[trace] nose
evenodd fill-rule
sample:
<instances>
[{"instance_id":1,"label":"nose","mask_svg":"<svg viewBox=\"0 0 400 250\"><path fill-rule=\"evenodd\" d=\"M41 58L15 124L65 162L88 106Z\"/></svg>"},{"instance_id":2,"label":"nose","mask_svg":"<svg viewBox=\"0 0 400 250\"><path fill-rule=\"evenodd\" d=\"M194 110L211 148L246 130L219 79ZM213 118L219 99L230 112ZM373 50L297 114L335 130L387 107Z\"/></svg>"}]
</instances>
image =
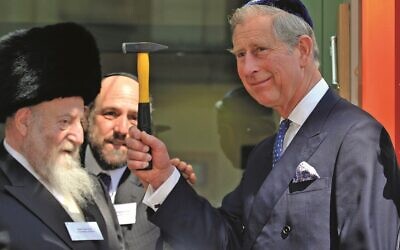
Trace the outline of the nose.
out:
<instances>
[{"instance_id":1,"label":"nose","mask_svg":"<svg viewBox=\"0 0 400 250\"><path fill-rule=\"evenodd\" d=\"M128 118L125 116L120 116L116 121L116 123L114 129L115 132L120 134L124 135L128 134L128 132L130 125Z\"/></svg>"},{"instance_id":2,"label":"nose","mask_svg":"<svg viewBox=\"0 0 400 250\"><path fill-rule=\"evenodd\" d=\"M238 71L241 76L250 76L259 71L259 69L257 61L252 53L246 53L242 59L237 62Z\"/></svg>"},{"instance_id":3,"label":"nose","mask_svg":"<svg viewBox=\"0 0 400 250\"><path fill-rule=\"evenodd\" d=\"M80 122L75 122L70 128L67 138L72 142L77 145L79 145L83 144L84 138L83 132L83 128L81 122L79 121Z\"/></svg>"}]
</instances>

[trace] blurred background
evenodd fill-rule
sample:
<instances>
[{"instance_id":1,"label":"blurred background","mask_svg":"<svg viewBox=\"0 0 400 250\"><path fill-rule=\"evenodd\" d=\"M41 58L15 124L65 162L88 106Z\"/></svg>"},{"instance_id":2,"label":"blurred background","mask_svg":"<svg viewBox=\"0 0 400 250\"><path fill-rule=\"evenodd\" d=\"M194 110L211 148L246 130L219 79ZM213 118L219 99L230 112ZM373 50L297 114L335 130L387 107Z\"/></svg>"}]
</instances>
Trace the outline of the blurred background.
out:
<instances>
[{"instance_id":1,"label":"blurred background","mask_svg":"<svg viewBox=\"0 0 400 250\"><path fill-rule=\"evenodd\" d=\"M103 72L125 71L136 74L136 54L122 54L121 47L122 42L149 41L169 46L168 50L150 54L150 90L152 99L154 131L168 145L171 156L177 156L195 166L198 179L195 189L215 205L219 205L223 196L237 185L241 176L247 156L253 146L265 137L274 133L279 117L271 110L257 105L243 90L237 76L234 57L226 50L231 47L230 31L227 19L234 9L248 1L238 0L82 0L77 1L53 0L0 0L0 36L16 29L65 21L72 21L82 24L94 34L99 46ZM395 21L395 0L376 1L370 0L303 0L313 18L315 31L321 54L321 71L325 78L343 97L373 113L388 128L393 140L397 139L395 131L399 131L400 126L394 117L400 112L395 97L400 92L395 84L396 75L395 46L395 30L399 27ZM377 33L380 40L375 42L381 44L384 39L386 46L376 51L374 38ZM385 110L389 107L389 111L382 112L382 100L386 101ZM368 64L360 63L369 58ZM384 56L384 61L375 60ZM377 88L376 79L381 81ZM373 21L379 19L379 25Z\"/></svg>"}]
</instances>

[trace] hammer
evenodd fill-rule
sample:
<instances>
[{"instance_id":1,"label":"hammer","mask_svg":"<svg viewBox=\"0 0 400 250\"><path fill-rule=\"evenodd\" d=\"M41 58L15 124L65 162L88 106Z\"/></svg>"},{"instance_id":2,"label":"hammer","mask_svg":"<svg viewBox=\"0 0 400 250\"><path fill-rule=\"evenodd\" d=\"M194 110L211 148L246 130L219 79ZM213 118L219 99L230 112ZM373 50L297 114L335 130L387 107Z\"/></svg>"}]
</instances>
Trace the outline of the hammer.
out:
<instances>
[{"instance_id":1,"label":"hammer","mask_svg":"<svg viewBox=\"0 0 400 250\"><path fill-rule=\"evenodd\" d=\"M147 42L126 42L122 44L122 50L124 54L131 53L137 53L137 67L139 87L139 95L138 118L138 127L141 131L145 131L146 133L151 134L151 112L150 108L149 87L149 53L161 50L167 49L167 46L155 43ZM148 166L141 170L151 170L152 166L151 161Z\"/></svg>"}]
</instances>

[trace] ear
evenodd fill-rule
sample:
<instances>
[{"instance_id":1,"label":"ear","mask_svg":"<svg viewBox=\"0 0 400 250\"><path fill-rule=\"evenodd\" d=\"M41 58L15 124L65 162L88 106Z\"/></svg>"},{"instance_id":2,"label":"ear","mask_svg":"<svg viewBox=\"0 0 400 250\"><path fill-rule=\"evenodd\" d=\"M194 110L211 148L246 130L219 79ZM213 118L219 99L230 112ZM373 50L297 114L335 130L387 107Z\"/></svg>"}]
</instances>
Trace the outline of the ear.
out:
<instances>
[{"instance_id":1,"label":"ear","mask_svg":"<svg viewBox=\"0 0 400 250\"><path fill-rule=\"evenodd\" d=\"M15 124L16 128L22 136L26 136L28 132L28 128L31 121L32 112L30 108L26 107L25 107L16 111L15 115L14 116Z\"/></svg>"},{"instance_id":2,"label":"ear","mask_svg":"<svg viewBox=\"0 0 400 250\"><path fill-rule=\"evenodd\" d=\"M313 43L312 38L306 35L301 35L299 38L297 47L300 53L300 63L302 67L304 67L311 61L309 60L313 60Z\"/></svg>"}]
</instances>

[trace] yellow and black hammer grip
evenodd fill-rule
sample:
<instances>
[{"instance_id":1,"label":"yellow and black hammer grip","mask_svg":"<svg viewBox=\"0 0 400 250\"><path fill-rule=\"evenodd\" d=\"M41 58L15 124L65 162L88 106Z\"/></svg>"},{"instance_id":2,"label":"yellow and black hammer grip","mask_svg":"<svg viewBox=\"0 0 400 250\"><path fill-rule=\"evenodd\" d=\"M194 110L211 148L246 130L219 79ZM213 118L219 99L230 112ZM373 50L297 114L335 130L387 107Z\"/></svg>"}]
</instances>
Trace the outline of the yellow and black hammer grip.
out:
<instances>
[{"instance_id":1,"label":"yellow and black hammer grip","mask_svg":"<svg viewBox=\"0 0 400 250\"><path fill-rule=\"evenodd\" d=\"M146 133L151 134L152 133L151 128L152 123L151 120L151 107L150 102L149 79L149 52L152 52L168 48L167 46L159 44L148 42L131 42L122 44L122 49L124 53L137 53L137 67L139 87L139 94L138 117L138 127L141 131L145 131ZM140 170L152 170L152 162L149 162L149 165L145 168Z\"/></svg>"}]
</instances>

